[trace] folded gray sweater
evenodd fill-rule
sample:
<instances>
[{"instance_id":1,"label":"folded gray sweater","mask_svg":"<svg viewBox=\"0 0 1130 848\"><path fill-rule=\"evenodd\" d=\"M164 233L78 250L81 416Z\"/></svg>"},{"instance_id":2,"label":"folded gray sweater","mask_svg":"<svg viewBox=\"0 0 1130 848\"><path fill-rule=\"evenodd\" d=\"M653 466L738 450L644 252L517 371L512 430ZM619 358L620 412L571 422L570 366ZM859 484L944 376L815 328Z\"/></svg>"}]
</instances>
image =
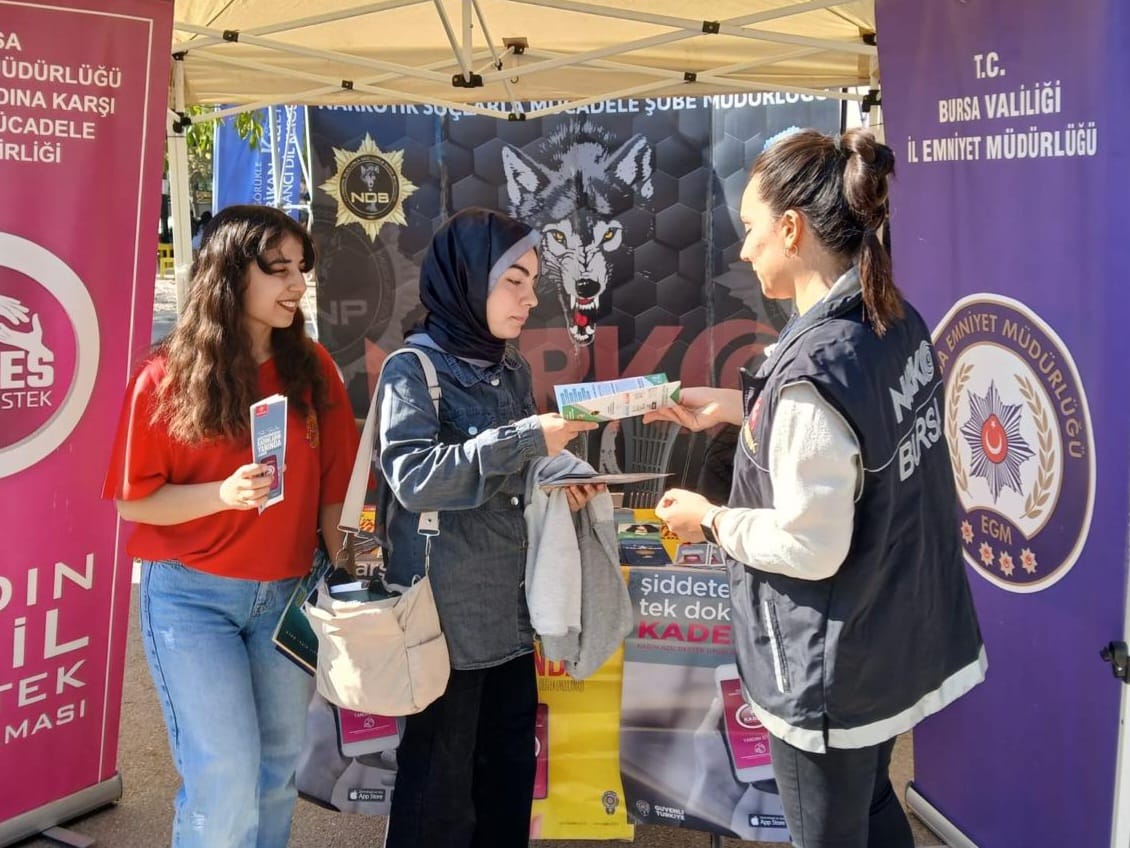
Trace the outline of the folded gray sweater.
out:
<instances>
[{"instance_id":1,"label":"folded gray sweater","mask_svg":"<svg viewBox=\"0 0 1130 848\"><path fill-rule=\"evenodd\" d=\"M540 624L547 632L539 632L545 659L564 661L567 673L578 681L591 675L615 653L633 626L633 610L620 567L618 543L611 498L606 492L596 496L573 518L562 489L546 491L540 485L560 475L592 468L568 452L533 463L527 476L525 513L530 541L526 572L527 601L535 628ZM579 599L579 626L576 620Z\"/></svg>"}]
</instances>

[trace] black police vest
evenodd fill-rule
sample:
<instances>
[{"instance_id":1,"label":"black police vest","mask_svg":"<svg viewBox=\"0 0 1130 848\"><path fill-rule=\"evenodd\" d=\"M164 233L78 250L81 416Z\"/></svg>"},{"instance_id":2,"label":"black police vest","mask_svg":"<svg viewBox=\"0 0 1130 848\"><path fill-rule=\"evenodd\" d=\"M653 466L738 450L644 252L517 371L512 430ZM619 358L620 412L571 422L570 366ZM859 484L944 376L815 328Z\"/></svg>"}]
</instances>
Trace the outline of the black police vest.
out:
<instances>
[{"instance_id":1,"label":"black police vest","mask_svg":"<svg viewBox=\"0 0 1130 848\"><path fill-rule=\"evenodd\" d=\"M856 502L851 543L846 559L831 578L815 581L757 571L733 562L729 563L737 654L744 683L759 715L772 732L798 746L813 751L874 745L906 730L983 679L985 660L958 538L957 500L944 429L944 388L927 327L912 307L904 303L905 317L879 338L865 320L859 290L819 304L791 324L755 378L743 371L746 416L736 452L730 506L764 508L774 505L768 458L774 413L784 386L809 382L844 419L859 441L864 481Z\"/></svg>"}]
</instances>

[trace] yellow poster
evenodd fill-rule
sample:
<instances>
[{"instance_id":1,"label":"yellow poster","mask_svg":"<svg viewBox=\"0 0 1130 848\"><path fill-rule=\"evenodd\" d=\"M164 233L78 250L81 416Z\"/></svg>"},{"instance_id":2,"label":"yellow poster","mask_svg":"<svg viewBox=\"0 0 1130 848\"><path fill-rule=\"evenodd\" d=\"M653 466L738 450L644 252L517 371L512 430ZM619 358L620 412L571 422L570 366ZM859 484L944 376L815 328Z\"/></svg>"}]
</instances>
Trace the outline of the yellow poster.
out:
<instances>
[{"instance_id":1,"label":"yellow poster","mask_svg":"<svg viewBox=\"0 0 1130 848\"><path fill-rule=\"evenodd\" d=\"M563 662L545 660L539 651L535 654L538 676L539 701L537 729L537 767L530 837L544 839L634 839L634 826L628 823L620 774L619 749L620 712L623 653L622 647L595 673L584 681L575 681L567 675Z\"/></svg>"}]
</instances>

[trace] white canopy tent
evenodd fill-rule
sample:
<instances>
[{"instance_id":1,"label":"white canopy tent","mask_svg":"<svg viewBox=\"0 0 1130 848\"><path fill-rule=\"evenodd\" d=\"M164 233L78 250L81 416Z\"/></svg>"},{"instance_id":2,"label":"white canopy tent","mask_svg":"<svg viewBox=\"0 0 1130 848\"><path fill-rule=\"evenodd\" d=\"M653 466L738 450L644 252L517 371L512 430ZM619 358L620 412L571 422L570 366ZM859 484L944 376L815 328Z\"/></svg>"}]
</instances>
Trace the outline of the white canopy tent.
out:
<instances>
[{"instance_id":1,"label":"white canopy tent","mask_svg":"<svg viewBox=\"0 0 1130 848\"><path fill-rule=\"evenodd\" d=\"M174 220L188 220L187 169L183 135L185 107L194 104L223 105L211 118L281 103L354 104L426 103L512 120L535 118L603 100L756 91L779 91L859 100L867 96L852 90L877 86L874 0L561 0L382 0L362 4L345 0L176 0L169 123L170 177ZM174 232L179 301L187 271L181 258L190 256L188 229L178 226Z\"/></svg>"}]
</instances>

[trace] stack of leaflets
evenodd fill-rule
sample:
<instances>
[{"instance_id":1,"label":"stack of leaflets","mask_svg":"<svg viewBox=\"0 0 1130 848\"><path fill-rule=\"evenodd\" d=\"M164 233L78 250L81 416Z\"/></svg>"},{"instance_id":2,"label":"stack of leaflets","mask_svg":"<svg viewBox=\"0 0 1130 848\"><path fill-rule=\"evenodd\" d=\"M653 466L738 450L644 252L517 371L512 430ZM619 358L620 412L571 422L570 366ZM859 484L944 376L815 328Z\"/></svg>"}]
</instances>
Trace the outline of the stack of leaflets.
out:
<instances>
[{"instance_id":1,"label":"stack of leaflets","mask_svg":"<svg viewBox=\"0 0 1130 848\"><path fill-rule=\"evenodd\" d=\"M273 478L267 501L259 509L260 513L268 507L284 499L283 472L285 468L286 442L287 398L282 395L276 394L252 404L250 411L251 439L254 463L265 465L273 469Z\"/></svg>"},{"instance_id":2,"label":"stack of leaflets","mask_svg":"<svg viewBox=\"0 0 1130 848\"><path fill-rule=\"evenodd\" d=\"M549 489L588 484L618 485L634 483L663 478L670 476L670 472L633 472L599 473L594 471L590 473L563 474L539 484L542 489Z\"/></svg>"},{"instance_id":3,"label":"stack of leaflets","mask_svg":"<svg viewBox=\"0 0 1130 848\"><path fill-rule=\"evenodd\" d=\"M642 521L633 521L622 524L618 519L617 528L621 561L622 565L637 566L661 566L671 564L671 560L661 540L661 526L658 522Z\"/></svg>"},{"instance_id":4,"label":"stack of leaflets","mask_svg":"<svg viewBox=\"0 0 1130 848\"><path fill-rule=\"evenodd\" d=\"M664 373L607 381L561 385L554 388L560 414L567 419L602 422L640 415L677 402L679 398L680 381L669 382Z\"/></svg>"},{"instance_id":5,"label":"stack of leaflets","mask_svg":"<svg viewBox=\"0 0 1130 848\"><path fill-rule=\"evenodd\" d=\"M706 542L700 543L681 543L677 549L676 560L676 565L720 567L726 564L722 550L719 546Z\"/></svg>"}]
</instances>

